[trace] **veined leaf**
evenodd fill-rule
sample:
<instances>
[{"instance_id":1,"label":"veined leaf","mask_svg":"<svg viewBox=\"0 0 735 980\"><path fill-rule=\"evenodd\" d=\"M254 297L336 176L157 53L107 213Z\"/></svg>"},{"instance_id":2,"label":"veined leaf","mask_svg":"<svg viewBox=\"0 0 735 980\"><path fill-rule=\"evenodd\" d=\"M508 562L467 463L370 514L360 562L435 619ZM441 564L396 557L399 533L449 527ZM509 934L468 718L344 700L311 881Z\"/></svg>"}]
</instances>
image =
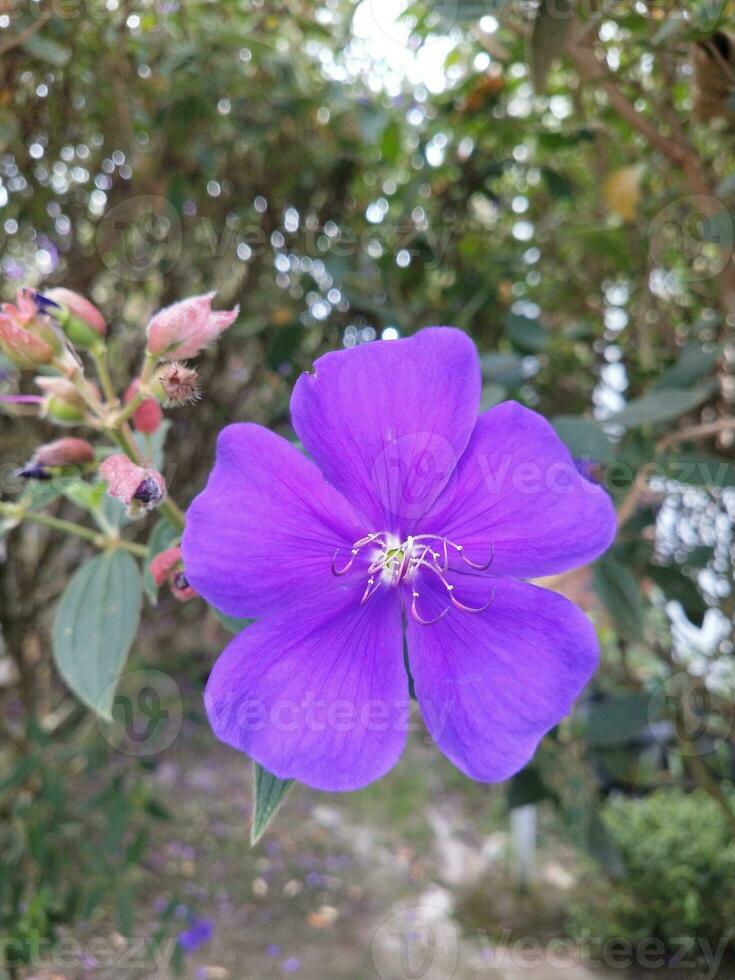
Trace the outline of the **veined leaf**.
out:
<instances>
[{"instance_id":1,"label":"veined leaf","mask_svg":"<svg viewBox=\"0 0 735 980\"><path fill-rule=\"evenodd\" d=\"M115 687L137 631L141 604L141 577L135 560L126 552L118 550L92 558L79 568L70 581L56 609L52 633L54 658L60 674L73 693L85 704L104 718L110 721Z\"/></svg>"}]
</instances>

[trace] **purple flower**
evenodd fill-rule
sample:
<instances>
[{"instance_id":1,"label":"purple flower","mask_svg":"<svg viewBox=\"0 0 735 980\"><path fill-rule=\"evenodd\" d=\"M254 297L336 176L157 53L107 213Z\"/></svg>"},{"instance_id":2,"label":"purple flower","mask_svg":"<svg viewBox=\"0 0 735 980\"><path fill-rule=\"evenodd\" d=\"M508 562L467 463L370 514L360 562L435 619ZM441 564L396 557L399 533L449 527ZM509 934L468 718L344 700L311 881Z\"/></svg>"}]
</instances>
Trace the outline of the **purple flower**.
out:
<instances>
[{"instance_id":1,"label":"purple flower","mask_svg":"<svg viewBox=\"0 0 735 980\"><path fill-rule=\"evenodd\" d=\"M327 790L354 790L384 775L400 757L408 730L409 674L425 723L441 750L469 777L489 782L507 779L531 758L542 736L565 716L597 665L596 633L585 616L565 598L522 580L562 572L595 558L609 546L615 534L615 513L606 491L583 478L549 423L515 402L505 402L478 416L481 383L477 350L461 330L428 327L407 340L375 342L324 356L296 384L291 403L293 425L311 460L274 433L253 424L229 425L219 436L216 463L205 490L191 505L183 541L186 575L195 590L226 614L260 620L232 640L214 666L204 697L210 721L218 737L260 762L269 772ZM404 664L404 620L408 659Z\"/></svg>"},{"instance_id":2,"label":"purple flower","mask_svg":"<svg viewBox=\"0 0 735 980\"><path fill-rule=\"evenodd\" d=\"M191 922L188 929L180 933L178 937L178 944L183 951L188 954L194 953L203 945L210 942L214 934L214 930L212 922L206 919L202 919L194 918Z\"/></svg>"}]
</instances>

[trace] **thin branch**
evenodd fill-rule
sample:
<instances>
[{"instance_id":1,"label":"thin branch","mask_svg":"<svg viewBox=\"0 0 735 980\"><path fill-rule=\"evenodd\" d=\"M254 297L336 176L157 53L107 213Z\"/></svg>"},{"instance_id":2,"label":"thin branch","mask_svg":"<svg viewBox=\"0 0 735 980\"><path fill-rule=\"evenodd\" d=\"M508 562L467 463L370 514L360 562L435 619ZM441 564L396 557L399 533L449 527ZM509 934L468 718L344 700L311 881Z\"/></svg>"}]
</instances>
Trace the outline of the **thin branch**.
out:
<instances>
[{"instance_id":1,"label":"thin branch","mask_svg":"<svg viewBox=\"0 0 735 980\"><path fill-rule=\"evenodd\" d=\"M2 44L0 44L0 58L14 48L21 45L40 30L48 21L52 15L51 11L46 11L33 23L13 37L9 38Z\"/></svg>"},{"instance_id":2,"label":"thin branch","mask_svg":"<svg viewBox=\"0 0 735 980\"><path fill-rule=\"evenodd\" d=\"M666 449L673 445L700 438L706 438L710 436L716 436L731 431L735 431L735 418L722 418L712 422L692 426L670 434L659 441L656 448L661 451Z\"/></svg>"}]
</instances>

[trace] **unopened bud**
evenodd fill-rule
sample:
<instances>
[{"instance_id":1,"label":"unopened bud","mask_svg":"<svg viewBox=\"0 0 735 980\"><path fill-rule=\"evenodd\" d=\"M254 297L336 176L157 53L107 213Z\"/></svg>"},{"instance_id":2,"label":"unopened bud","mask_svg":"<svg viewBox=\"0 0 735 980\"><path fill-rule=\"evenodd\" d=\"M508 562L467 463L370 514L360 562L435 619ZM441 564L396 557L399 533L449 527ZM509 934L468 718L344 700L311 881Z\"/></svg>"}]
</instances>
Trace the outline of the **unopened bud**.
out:
<instances>
[{"instance_id":1,"label":"unopened bud","mask_svg":"<svg viewBox=\"0 0 735 980\"><path fill-rule=\"evenodd\" d=\"M16 303L3 303L0 309L0 348L12 363L21 368L34 368L51 362L56 355L63 351L63 338L57 328L36 302L32 290L22 289L17 292Z\"/></svg>"},{"instance_id":2,"label":"unopened bud","mask_svg":"<svg viewBox=\"0 0 735 980\"><path fill-rule=\"evenodd\" d=\"M178 406L197 401L201 395L199 380L196 370L176 361L172 361L165 364L157 374L157 381L164 398L164 404L168 407Z\"/></svg>"},{"instance_id":3,"label":"unopened bud","mask_svg":"<svg viewBox=\"0 0 735 980\"><path fill-rule=\"evenodd\" d=\"M41 415L62 425L74 425L84 421L88 413L87 407L79 391L73 383L64 378L56 377L36 376L35 382L45 395L41 411Z\"/></svg>"},{"instance_id":4,"label":"unopened bud","mask_svg":"<svg viewBox=\"0 0 735 980\"><path fill-rule=\"evenodd\" d=\"M158 312L150 321L147 328L148 350L154 356L169 360L176 359L184 360L194 357L217 338L237 317L239 313L238 305L229 311L215 311L211 309L212 300L216 293L210 293L188 298Z\"/></svg>"},{"instance_id":5,"label":"unopened bud","mask_svg":"<svg viewBox=\"0 0 735 980\"><path fill-rule=\"evenodd\" d=\"M58 321L67 337L73 344L85 348L93 346L106 334L106 322L100 311L88 300L79 294L65 288L54 288L35 295L39 306L51 314Z\"/></svg>"},{"instance_id":6,"label":"unopened bud","mask_svg":"<svg viewBox=\"0 0 735 980\"><path fill-rule=\"evenodd\" d=\"M108 491L111 496L122 501L128 508L130 514L135 515L141 510L149 510L158 505L165 498L166 488L163 476L155 470L139 466L122 454L114 454L102 462L99 471L108 486Z\"/></svg>"},{"instance_id":7,"label":"unopened bud","mask_svg":"<svg viewBox=\"0 0 735 980\"><path fill-rule=\"evenodd\" d=\"M73 437L65 437L40 446L36 451L34 455L35 462L42 466L49 467L61 467L75 465L85 465L93 462L95 457L92 445L84 439Z\"/></svg>"},{"instance_id":8,"label":"unopened bud","mask_svg":"<svg viewBox=\"0 0 735 980\"><path fill-rule=\"evenodd\" d=\"M186 601L196 596L196 592L189 584L181 565L181 547L173 546L156 555L150 562L150 572L155 584L159 587L167 581L174 597L180 601Z\"/></svg>"},{"instance_id":9,"label":"unopened bud","mask_svg":"<svg viewBox=\"0 0 735 980\"><path fill-rule=\"evenodd\" d=\"M163 412L156 398L150 397L143 400L133 414L133 424L138 431L144 434L152 434L156 432L163 419ZM124 403L127 404L137 395L141 382L136 378L131 382L124 396Z\"/></svg>"},{"instance_id":10,"label":"unopened bud","mask_svg":"<svg viewBox=\"0 0 735 980\"><path fill-rule=\"evenodd\" d=\"M0 316L0 349L10 362L21 369L33 369L49 363L54 359L55 349L44 339L19 326L3 312Z\"/></svg>"}]
</instances>

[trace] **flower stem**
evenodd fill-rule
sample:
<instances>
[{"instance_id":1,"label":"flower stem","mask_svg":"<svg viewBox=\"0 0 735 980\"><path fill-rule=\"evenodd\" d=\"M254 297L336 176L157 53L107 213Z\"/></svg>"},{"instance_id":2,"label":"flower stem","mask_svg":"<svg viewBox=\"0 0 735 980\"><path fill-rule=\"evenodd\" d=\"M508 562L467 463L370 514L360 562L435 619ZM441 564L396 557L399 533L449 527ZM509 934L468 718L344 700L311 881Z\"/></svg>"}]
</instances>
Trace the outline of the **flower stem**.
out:
<instances>
[{"instance_id":1,"label":"flower stem","mask_svg":"<svg viewBox=\"0 0 735 980\"><path fill-rule=\"evenodd\" d=\"M114 404L117 400L117 396L114 389L109 371L107 352L107 346L103 343L99 343L90 348L90 354L95 364L102 389L106 399L110 404Z\"/></svg>"},{"instance_id":2,"label":"flower stem","mask_svg":"<svg viewBox=\"0 0 735 980\"><path fill-rule=\"evenodd\" d=\"M146 557L149 551L145 546L124 540L114 535L107 536L82 525L55 517L43 512L25 510L19 505L0 503L0 514L7 517L30 521L67 534L71 534L89 541L100 549L120 548L140 557Z\"/></svg>"}]
</instances>

